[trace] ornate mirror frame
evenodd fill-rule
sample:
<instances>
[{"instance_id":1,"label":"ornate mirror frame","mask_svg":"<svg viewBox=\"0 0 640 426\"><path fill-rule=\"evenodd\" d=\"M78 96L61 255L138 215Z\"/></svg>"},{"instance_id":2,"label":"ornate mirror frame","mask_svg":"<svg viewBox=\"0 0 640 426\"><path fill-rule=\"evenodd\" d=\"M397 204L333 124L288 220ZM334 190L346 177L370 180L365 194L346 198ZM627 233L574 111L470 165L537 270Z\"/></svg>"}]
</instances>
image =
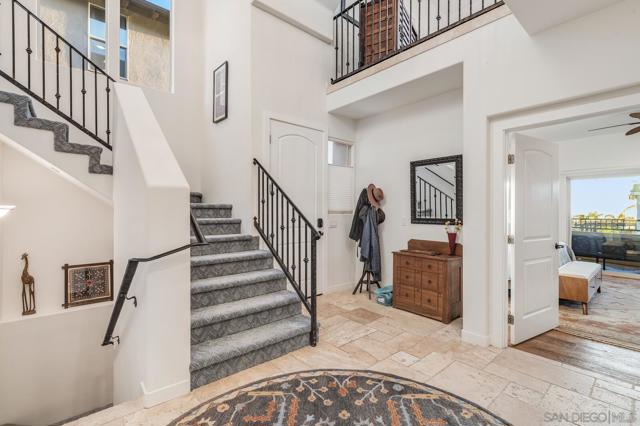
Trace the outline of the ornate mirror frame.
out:
<instances>
[{"instance_id":1,"label":"ornate mirror frame","mask_svg":"<svg viewBox=\"0 0 640 426\"><path fill-rule=\"evenodd\" d=\"M456 176L455 180L456 190L455 198L456 206L456 218L463 222L463 170L462 155L450 156L410 162L410 183L411 193L410 197L411 207L411 224L444 224L448 221L452 222L456 219L426 218L418 218L416 212L416 167L455 162L455 168Z\"/></svg>"}]
</instances>

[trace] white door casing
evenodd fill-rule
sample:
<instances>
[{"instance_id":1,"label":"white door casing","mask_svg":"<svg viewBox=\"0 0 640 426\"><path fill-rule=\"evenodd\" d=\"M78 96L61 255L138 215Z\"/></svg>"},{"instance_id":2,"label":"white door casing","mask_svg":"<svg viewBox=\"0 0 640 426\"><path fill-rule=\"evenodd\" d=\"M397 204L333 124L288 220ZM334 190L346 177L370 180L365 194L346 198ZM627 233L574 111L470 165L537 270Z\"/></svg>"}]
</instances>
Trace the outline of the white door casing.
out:
<instances>
[{"instance_id":1,"label":"white door casing","mask_svg":"<svg viewBox=\"0 0 640 426\"><path fill-rule=\"evenodd\" d=\"M511 328L511 344L517 344L557 327L559 320L559 301L558 258L555 246L558 240L559 206L559 178L558 145L519 134L513 135L515 148L515 175L513 215L514 247L514 261L511 305L514 322Z\"/></svg>"},{"instance_id":2,"label":"white door casing","mask_svg":"<svg viewBox=\"0 0 640 426\"><path fill-rule=\"evenodd\" d=\"M309 221L313 227L321 231L318 227L318 219L323 217L324 208L323 197L323 170L327 164L324 155L325 135L323 131L300 125L271 118L269 122L269 155L270 173L295 205ZM322 293L325 287L324 254L322 249L323 239L317 241L316 264L318 293ZM301 231L304 237L304 226ZM296 233L301 230L297 228Z\"/></svg>"}]
</instances>

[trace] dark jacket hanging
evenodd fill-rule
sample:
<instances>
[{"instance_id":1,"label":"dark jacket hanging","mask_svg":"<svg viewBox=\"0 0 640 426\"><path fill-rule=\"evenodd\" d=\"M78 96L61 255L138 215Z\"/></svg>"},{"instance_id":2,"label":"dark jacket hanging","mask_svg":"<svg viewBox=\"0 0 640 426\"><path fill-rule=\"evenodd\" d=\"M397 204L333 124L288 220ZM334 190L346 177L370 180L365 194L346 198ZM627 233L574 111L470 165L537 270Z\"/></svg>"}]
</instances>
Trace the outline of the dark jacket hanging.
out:
<instances>
[{"instance_id":1,"label":"dark jacket hanging","mask_svg":"<svg viewBox=\"0 0 640 426\"><path fill-rule=\"evenodd\" d=\"M354 210L352 221L351 230L350 228L349 238L357 242L361 241L363 229L364 223L360 217L360 212L363 207L370 205L368 199L367 193L367 189L364 187L359 196L357 204Z\"/></svg>"}]
</instances>

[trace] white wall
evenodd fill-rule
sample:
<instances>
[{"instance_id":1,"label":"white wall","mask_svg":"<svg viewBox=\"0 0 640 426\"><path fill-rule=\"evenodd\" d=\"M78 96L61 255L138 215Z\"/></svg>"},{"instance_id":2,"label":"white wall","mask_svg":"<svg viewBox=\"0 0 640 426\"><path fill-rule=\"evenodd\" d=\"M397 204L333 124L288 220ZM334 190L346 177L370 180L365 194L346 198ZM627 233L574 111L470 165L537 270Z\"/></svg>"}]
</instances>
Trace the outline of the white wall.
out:
<instances>
[{"instance_id":1,"label":"white wall","mask_svg":"<svg viewBox=\"0 0 640 426\"><path fill-rule=\"evenodd\" d=\"M0 204L17 205L16 209L0 221L0 329L0 423L30 424L35 426L53 423L109 404L112 400L112 349L100 347L112 306L110 302L65 310L62 306L64 299L64 274L61 268L65 263L80 264L108 261L113 258L112 229L112 208L106 201L59 173L17 144L0 135ZM23 265L20 256L29 252L29 271L35 280L37 315L22 317L21 276Z\"/></svg>"},{"instance_id":2,"label":"white wall","mask_svg":"<svg viewBox=\"0 0 640 426\"><path fill-rule=\"evenodd\" d=\"M640 14L640 6L637 1L627 0L595 13L559 26L530 37L512 15L508 16L402 62L327 96L330 111L394 88L458 63L464 63L463 147L464 163L464 240L465 244L464 295L464 327L463 336L466 340L488 345L490 316L489 283L489 231L491 222L489 178L490 174L489 157L493 144L502 144L503 140L489 141L489 127L493 117L626 87L640 84L640 61L628 52L640 37L640 28L637 24Z\"/></svg>"},{"instance_id":3,"label":"white wall","mask_svg":"<svg viewBox=\"0 0 640 426\"><path fill-rule=\"evenodd\" d=\"M114 253L116 282L121 283L128 259L153 256L187 245L189 241L189 186L177 163L141 89L125 85L116 85L114 130L119 143L114 152L115 167L114 180ZM148 407L188 393L190 388L190 252L185 250L152 262L140 265L129 294L137 297L137 309L130 303L126 304L115 332L120 338L114 362L114 404L142 397L144 406Z\"/></svg>"},{"instance_id":4,"label":"white wall","mask_svg":"<svg viewBox=\"0 0 640 426\"><path fill-rule=\"evenodd\" d=\"M372 183L384 190L385 196L382 208L386 214L386 221L378 227L381 241L383 284L391 286L393 271L393 251L405 249L409 239L420 239L446 241L446 235L442 225L425 225L411 224L410 199L410 161L420 160L460 154L462 150L462 92L457 90L375 116L357 121L356 154L356 198L362 188ZM361 263L358 263L356 273L358 277L361 272Z\"/></svg>"}]
</instances>

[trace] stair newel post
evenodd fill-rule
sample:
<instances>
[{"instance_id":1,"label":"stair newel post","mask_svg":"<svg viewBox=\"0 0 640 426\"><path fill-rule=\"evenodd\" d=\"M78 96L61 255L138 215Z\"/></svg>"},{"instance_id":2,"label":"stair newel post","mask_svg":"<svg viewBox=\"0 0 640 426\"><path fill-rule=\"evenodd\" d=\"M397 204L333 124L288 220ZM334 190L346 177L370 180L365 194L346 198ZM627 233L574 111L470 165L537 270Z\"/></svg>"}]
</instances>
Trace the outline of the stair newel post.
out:
<instances>
[{"instance_id":1,"label":"stair newel post","mask_svg":"<svg viewBox=\"0 0 640 426\"><path fill-rule=\"evenodd\" d=\"M317 307L317 265L316 261L317 257L317 241L319 237L314 235L311 241L311 310L310 314L311 318L311 325L310 344L315 347L318 341Z\"/></svg>"}]
</instances>

